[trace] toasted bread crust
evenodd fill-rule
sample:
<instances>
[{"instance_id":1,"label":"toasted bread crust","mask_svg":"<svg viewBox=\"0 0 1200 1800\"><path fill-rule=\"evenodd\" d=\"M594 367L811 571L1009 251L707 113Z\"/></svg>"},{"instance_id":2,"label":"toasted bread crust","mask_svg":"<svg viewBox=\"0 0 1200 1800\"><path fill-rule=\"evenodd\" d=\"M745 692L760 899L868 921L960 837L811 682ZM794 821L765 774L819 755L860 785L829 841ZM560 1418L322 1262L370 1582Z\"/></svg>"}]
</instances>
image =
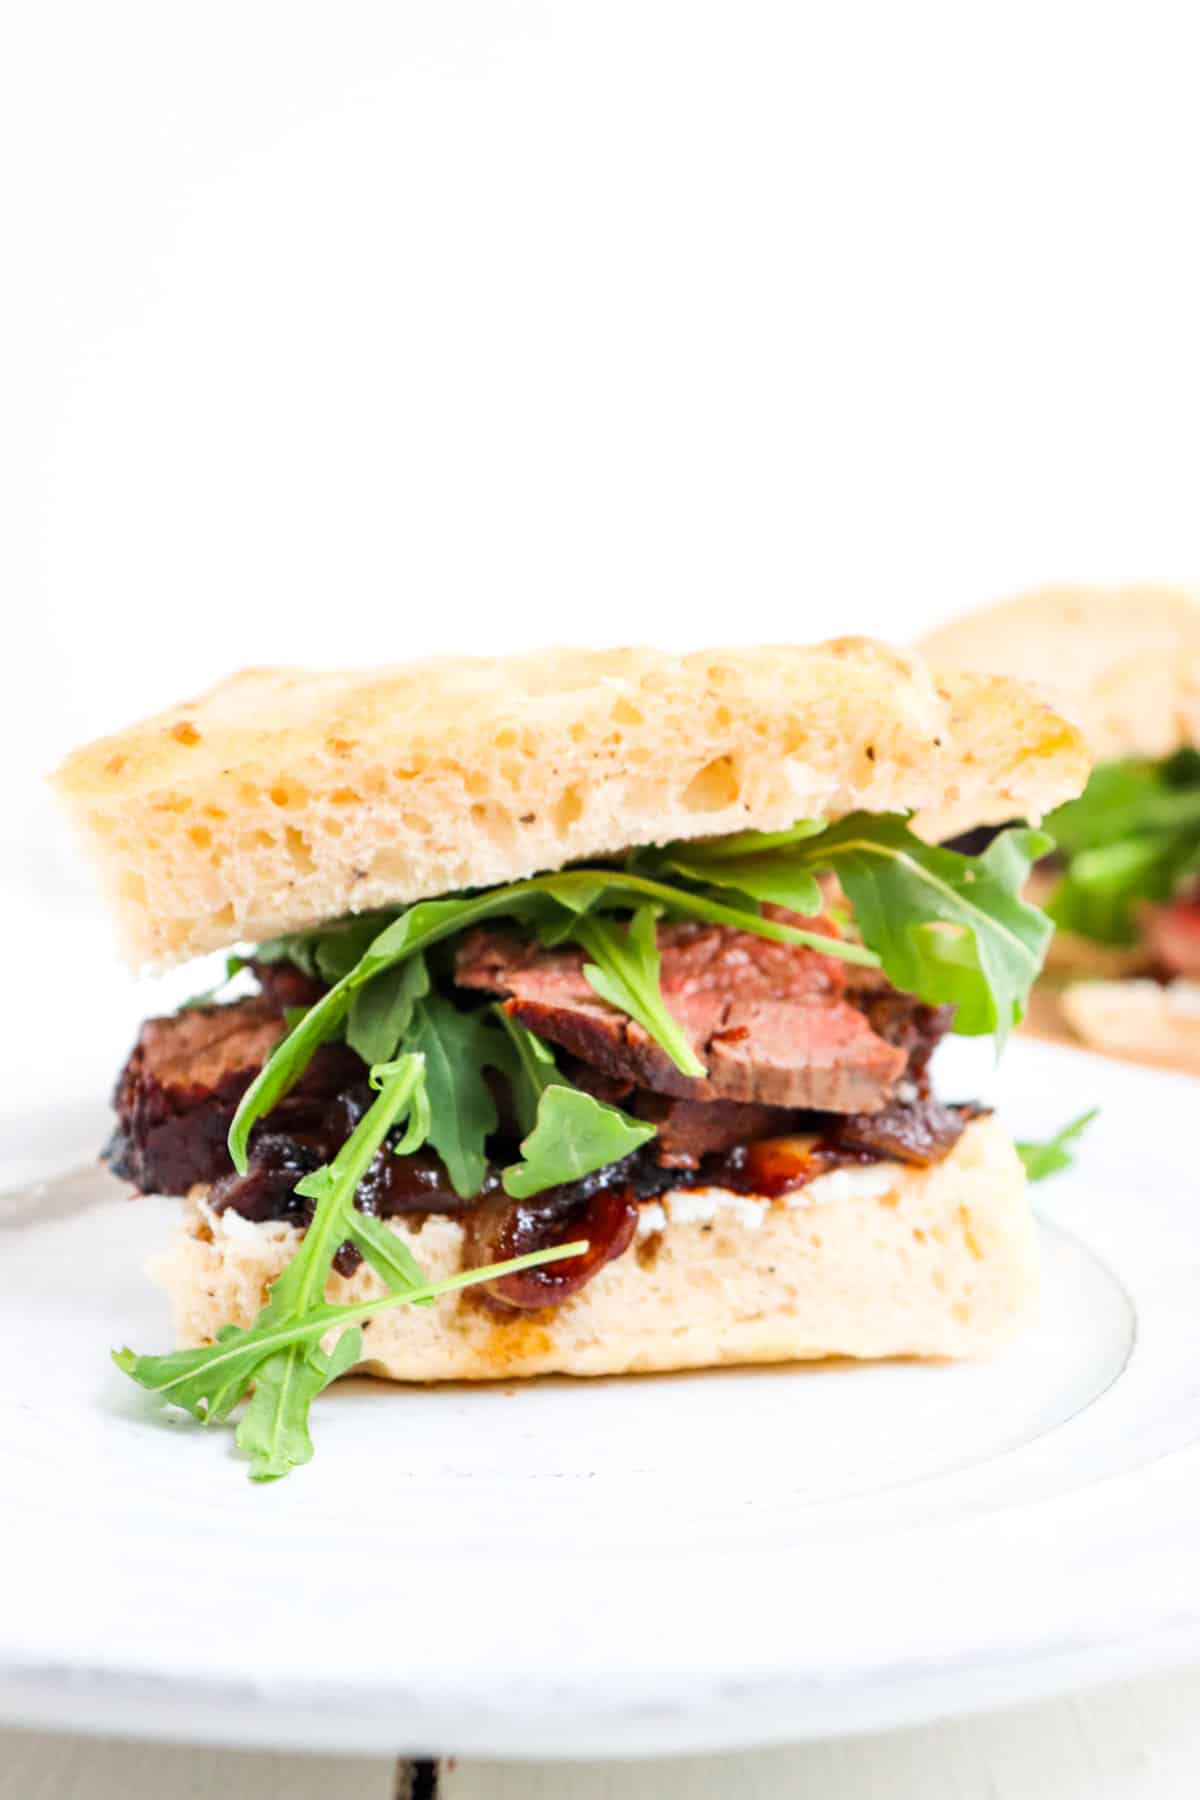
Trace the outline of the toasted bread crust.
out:
<instances>
[{"instance_id":1,"label":"toasted bread crust","mask_svg":"<svg viewBox=\"0 0 1200 1800\"><path fill-rule=\"evenodd\" d=\"M1038 1036L1083 1047L1139 1064L1200 1076L1200 985L1180 980L1164 986L1149 979L1080 979L1058 989L1047 989L1037 994L1026 1027Z\"/></svg>"},{"instance_id":2,"label":"toasted bread crust","mask_svg":"<svg viewBox=\"0 0 1200 1800\"><path fill-rule=\"evenodd\" d=\"M1073 588L1045 589L972 612L927 635L918 647L933 667L999 673L1040 686L1060 709L1084 728L1095 761L1135 755L1159 758L1185 745L1200 744L1200 602L1189 594L1157 586L1131 586L1113 589Z\"/></svg>"},{"instance_id":3,"label":"toasted bread crust","mask_svg":"<svg viewBox=\"0 0 1200 1800\"><path fill-rule=\"evenodd\" d=\"M208 950L422 897L496 884L631 846L752 828L779 829L801 817L900 808L976 821L1039 814L1080 789L1087 766L1076 730L1014 683L973 676L935 682L918 658L868 640L848 639L811 647L780 646L673 655L651 650L556 651L514 657L443 659L356 674L260 669L241 672L202 696L72 754L54 782L97 865L127 957L136 965L162 967Z\"/></svg>"},{"instance_id":4,"label":"toasted bread crust","mask_svg":"<svg viewBox=\"0 0 1200 1800\"><path fill-rule=\"evenodd\" d=\"M1036 1244L1020 1163L1000 1124L987 1117L973 1122L945 1161L925 1171L892 1164L835 1173L800 1193L794 1206L715 1192L670 1196L631 1248L559 1308L504 1316L471 1294L444 1297L429 1308L396 1307L373 1317L364 1341L368 1371L400 1381L491 1380L550 1373L597 1375L829 1357L974 1357L992 1352L1032 1320L1037 1298ZM226 1214L218 1219L194 1196L176 1242L152 1271L171 1294L180 1345L206 1343L226 1323L250 1324L271 1282L294 1253L297 1233L289 1226L256 1226ZM462 1265L463 1230L451 1217L434 1215L415 1227L394 1225L432 1279L454 1274ZM351 1278L333 1277L326 1296L344 1304L375 1297L383 1290L365 1266Z\"/></svg>"}]
</instances>

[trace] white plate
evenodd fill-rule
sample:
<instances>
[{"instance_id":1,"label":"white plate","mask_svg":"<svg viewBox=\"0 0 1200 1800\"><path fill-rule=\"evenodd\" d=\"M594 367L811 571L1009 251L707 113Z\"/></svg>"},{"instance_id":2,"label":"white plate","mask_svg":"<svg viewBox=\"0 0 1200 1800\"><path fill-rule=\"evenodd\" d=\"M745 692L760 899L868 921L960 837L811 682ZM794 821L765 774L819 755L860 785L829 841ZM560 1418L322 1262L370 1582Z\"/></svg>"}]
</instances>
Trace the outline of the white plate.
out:
<instances>
[{"instance_id":1,"label":"white plate","mask_svg":"<svg viewBox=\"0 0 1200 1800\"><path fill-rule=\"evenodd\" d=\"M279 1485L254 1487L221 1434L161 1412L107 1363L110 1345L166 1346L165 1309L139 1268L171 1228L166 1204L130 1200L93 1170L14 1195L0 1218L0 1718L151 1734L309 1747L581 1756L711 1748L860 1730L1037 1694L1200 1651L1200 1334L1197 1305L1200 1205L1193 1132L1198 1084L1022 1041L1012 1046L995 1091L1018 1132L1039 1135L1091 1102L1104 1106L1074 1173L1040 1190L1046 1273L1042 1326L988 1366L834 1366L424 1392L351 1382L317 1402L317 1460ZM15 1121L3 1149L30 1162L29 1132Z\"/></svg>"}]
</instances>

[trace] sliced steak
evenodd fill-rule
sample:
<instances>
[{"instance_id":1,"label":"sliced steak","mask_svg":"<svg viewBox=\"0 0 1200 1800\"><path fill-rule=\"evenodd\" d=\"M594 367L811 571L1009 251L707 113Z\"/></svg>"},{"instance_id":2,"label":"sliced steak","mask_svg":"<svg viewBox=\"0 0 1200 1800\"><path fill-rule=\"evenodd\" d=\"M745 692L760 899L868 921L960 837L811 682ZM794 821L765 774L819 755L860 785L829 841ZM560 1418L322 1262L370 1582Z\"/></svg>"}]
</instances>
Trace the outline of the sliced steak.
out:
<instances>
[{"instance_id":1,"label":"sliced steak","mask_svg":"<svg viewBox=\"0 0 1200 1800\"><path fill-rule=\"evenodd\" d=\"M231 1169L225 1140L239 1101L286 1027L281 1013L265 996L222 1005L192 1008L146 1021L118 1081L113 1101L118 1124L104 1155L115 1173L144 1192L184 1193L194 1184L214 1181ZM341 1144L371 1096L363 1083L362 1062L342 1045L321 1048L298 1083L257 1130L285 1130L293 1137L318 1147ZM347 1100L340 1110L334 1103L340 1094Z\"/></svg>"},{"instance_id":2,"label":"sliced steak","mask_svg":"<svg viewBox=\"0 0 1200 1800\"><path fill-rule=\"evenodd\" d=\"M720 1095L746 1102L836 1112L875 1111L883 1107L906 1066L906 1053L877 1035L861 1012L842 1000L825 1006L791 1006L779 1003L763 1003L736 1010L736 1025L715 1035L709 1046L709 1077L712 1088Z\"/></svg>"},{"instance_id":3,"label":"sliced steak","mask_svg":"<svg viewBox=\"0 0 1200 1800\"><path fill-rule=\"evenodd\" d=\"M1157 967L1168 977L1200 981L1200 897L1180 898L1170 904L1145 906L1142 910L1139 921L1144 942Z\"/></svg>"},{"instance_id":4,"label":"sliced steak","mask_svg":"<svg viewBox=\"0 0 1200 1800\"><path fill-rule=\"evenodd\" d=\"M226 1167L225 1137L240 1098L285 1028L282 1016L269 1002L256 998L222 1006L198 1007L146 1021L120 1077L113 1100L119 1124L105 1154L115 1173L143 1190L183 1194L195 1183L207 1181Z\"/></svg>"},{"instance_id":5,"label":"sliced steak","mask_svg":"<svg viewBox=\"0 0 1200 1800\"><path fill-rule=\"evenodd\" d=\"M728 1152L738 1145L773 1134L786 1133L793 1120L793 1112L768 1106L720 1100L703 1102L672 1098L640 1089L628 1103L628 1110L655 1125L657 1134L649 1147L660 1167L672 1169L698 1169L703 1157Z\"/></svg>"},{"instance_id":6,"label":"sliced steak","mask_svg":"<svg viewBox=\"0 0 1200 1800\"><path fill-rule=\"evenodd\" d=\"M837 1149L868 1151L881 1158L923 1167L941 1161L956 1144L969 1120L977 1115L979 1109L971 1107L952 1107L927 1098L914 1101L892 1101L884 1110L871 1114L845 1116L834 1121L826 1140Z\"/></svg>"},{"instance_id":7,"label":"sliced steak","mask_svg":"<svg viewBox=\"0 0 1200 1800\"><path fill-rule=\"evenodd\" d=\"M596 997L583 974L585 955L575 948L546 950L510 931L481 928L464 940L455 970L458 984L508 996L507 1010L532 1030L598 1070L610 1083L628 1082L661 1094L694 1101L730 1100L760 1105L842 1111L881 1109L906 1065L908 1050L877 1035L864 1013L843 998L847 965L803 947L784 945L721 926L670 925L659 928L662 998L706 1068L705 1078L684 1076L641 1027Z\"/></svg>"},{"instance_id":8,"label":"sliced steak","mask_svg":"<svg viewBox=\"0 0 1200 1800\"><path fill-rule=\"evenodd\" d=\"M906 1079L914 1083L922 1097L929 1093L929 1065L933 1052L951 1028L955 1008L951 1005L930 1006L891 986L879 971L855 968L847 997L865 1016L874 1031L887 1042L903 1050L907 1056Z\"/></svg>"},{"instance_id":9,"label":"sliced steak","mask_svg":"<svg viewBox=\"0 0 1200 1800\"><path fill-rule=\"evenodd\" d=\"M253 958L246 965L260 986L264 998L281 1014L285 1008L297 1006L311 1007L327 990L327 985L316 977L308 975L288 960L269 961Z\"/></svg>"},{"instance_id":10,"label":"sliced steak","mask_svg":"<svg viewBox=\"0 0 1200 1800\"><path fill-rule=\"evenodd\" d=\"M240 1074L257 1071L285 1029L281 1012L263 998L257 997L229 1004L186 1008L173 1015L145 1020L122 1081L133 1072L147 1076L165 1088L214 1089Z\"/></svg>"}]
</instances>

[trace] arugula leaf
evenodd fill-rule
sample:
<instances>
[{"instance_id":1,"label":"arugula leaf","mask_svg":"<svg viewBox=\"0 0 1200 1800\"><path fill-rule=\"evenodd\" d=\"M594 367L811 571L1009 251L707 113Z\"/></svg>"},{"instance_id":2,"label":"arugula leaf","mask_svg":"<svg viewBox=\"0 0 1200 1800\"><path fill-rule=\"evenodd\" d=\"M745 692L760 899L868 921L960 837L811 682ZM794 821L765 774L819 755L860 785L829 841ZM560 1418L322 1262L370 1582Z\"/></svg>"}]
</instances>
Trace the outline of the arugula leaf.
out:
<instances>
[{"instance_id":1,"label":"arugula leaf","mask_svg":"<svg viewBox=\"0 0 1200 1800\"><path fill-rule=\"evenodd\" d=\"M1200 830L1200 782L1192 772L1191 762L1175 757L1162 763L1130 758L1102 764L1093 770L1083 794L1055 810L1045 823L1060 849L1072 856L1081 851L1117 844L1125 839L1151 833L1189 830L1193 836Z\"/></svg>"},{"instance_id":2,"label":"arugula leaf","mask_svg":"<svg viewBox=\"0 0 1200 1800\"><path fill-rule=\"evenodd\" d=\"M115 1365L158 1398L182 1408L203 1422L212 1424L226 1417L269 1358L293 1345L317 1345L326 1334L359 1324L398 1304L418 1304L467 1287L582 1254L589 1248L585 1239L479 1268L467 1269L447 1278L352 1305L317 1304L288 1322L259 1319L251 1328L224 1327L213 1344L158 1356L140 1356L127 1348L112 1353ZM253 1432L255 1440L265 1436L267 1443L297 1442L295 1413L306 1411L307 1402L301 1394L299 1406L293 1401L290 1415L272 1432L261 1417ZM336 1371L343 1372L334 1352Z\"/></svg>"},{"instance_id":3,"label":"arugula leaf","mask_svg":"<svg viewBox=\"0 0 1200 1800\"><path fill-rule=\"evenodd\" d=\"M352 1221L347 1225L346 1236L389 1288L395 1292L418 1287L424 1282L424 1272L408 1246L379 1219L356 1210Z\"/></svg>"},{"instance_id":4,"label":"arugula leaf","mask_svg":"<svg viewBox=\"0 0 1200 1800\"><path fill-rule=\"evenodd\" d=\"M495 917L513 917L551 929L568 924L562 914L583 916L601 904L627 910L651 901L675 916L734 926L780 942L806 945L855 963L874 966L878 958L857 944L812 933L761 917L757 910L734 907L676 885L649 879L622 869L576 870L511 884L479 894L416 903L381 928L378 916L311 934L282 938L258 949L270 960L286 956L305 969L317 971L335 983L288 1036L282 1039L243 1096L229 1131L229 1152L238 1172L246 1172L248 1139L255 1122L277 1104L304 1071L318 1047L343 1030L355 990L387 969L474 925ZM375 933L352 967L346 968L346 960L368 930Z\"/></svg>"},{"instance_id":5,"label":"arugula leaf","mask_svg":"<svg viewBox=\"0 0 1200 1800\"><path fill-rule=\"evenodd\" d=\"M741 894L757 901L782 906L805 917L823 912L823 897L813 872L797 857L780 853L826 832L824 820L805 820L788 831L772 833L743 832L723 839L676 842L661 850L641 853L644 866Z\"/></svg>"},{"instance_id":6,"label":"arugula leaf","mask_svg":"<svg viewBox=\"0 0 1200 1800\"><path fill-rule=\"evenodd\" d=\"M275 1046L243 1096L230 1127L228 1146L231 1158L238 1172L244 1174L247 1167L247 1150L250 1133L258 1118L271 1110L301 1076L320 1047L336 1035L342 1027L351 997L347 980L343 978L314 1004L291 1030Z\"/></svg>"},{"instance_id":7,"label":"arugula leaf","mask_svg":"<svg viewBox=\"0 0 1200 1800\"><path fill-rule=\"evenodd\" d=\"M573 1087L560 1076L550 1047L498 1005L492 1008L511 1040L512 1058L506 1070L524 1139L520 1147L525 1161L503 1170L502 1183L512 1198L526 1198L549 1187L573 1181L624 1157L656 1135L656 1128Z\"/></svg>"},{"instance_id":8,"label":"arugula leaf","mask_svg":"<svg viewBox=\"0 0 1200 1800\"><path fill-rule=\"evenodd\" d=\"M336 983L357 965L387 920L387 915L374 913L318 927L310 931L288 934L260 943L254 950L255 959L264 962L290 961L306 975Z\"/></svg>"},{"instance_id":9,"label":"arugula leaf","mask_svg":"<svg viewBox=\"0 0 1200 1800\"><path fill-rule=\"evenodd\" d=\"M652 858L676 852L701 851L706 863L736 859L791 846L798 842L820 835L827 829L827 822L823 817L798 820L790 827L773 833L747 831L716 838L683 841L667 847L665 853L649 852Z\"/></svg>"},{"instance_id":10,"label":"arugula leaf","mask_svg":"<svg viewBox=\"0 0 1200 1800\"><path fill-rule=\"evenodd\" d=\"M703 1078L707 1071L663 1000L660 982L661 959L657 947L657 910L650 906L640 907L626 928L606 918L585 915L573 922L571 934L594 960L583 965L584 977L600 998L638 1022L685 1075Z\"/></svg>"},{"instance_id":11,"label":"arugula leaf","mask_svg":"<svg viewBox=\"0 0 1200 1800\"><path fill-rule=\"evenodd\" d=\"M1134 944L1138 937L1138 909L1141 903L1169 900L1200 871L1200 761L1193 752L1181 752L1161 763L1129 759L1102 765L1094 771L1082 796L1055 811L1046 823L1068 858L1066 873L1055 888L1045 910L1061 928L1106 944Z\"/></svg>"},{"instance_id":12,"label":"arugula leaf","mask_svg":"<svg viewBox=\"0 0 1200 1800\"><path fill-rule=\"evenodd\" d=\"M898 815L854 815L836 826L813 846L813 855L836 874L849 899L863 940L878 952L891 983L931 1004L955 1004L954 1031L968 1036L994 1032L1001 1049L1011 1026L1021 1019L1030 988L1040 971L1053 927L1041 912L1020 897L1031 866L1051 845L1046 835L1021 828L1000 833L981 857L971 858L921 842Z\"/></svg>"},{"instance_id":13,"label":"arugula leaf","mask_svg":"<svg viewBox=\"0 0 1200 1800\"><path fill-rule=\"evenodd\" d=\"M648 902L661 909L666 916L726 925L776 941L805 946L859 965L876 966L878 958L858 944L763 917L757 909L736 906L678 885L625 872L612 871L603 895L606 906L639 908ZM579 912L594 911L594 901L587 897L595 890L600 872L575 871L544 878L540 884L553 898Z\"/></svg>"},{"instance_id":14,"label":"arugula leaf","mask_svg":"<svg viewBox=\"0 0 1200 1800\"><path fill-rule=\"evenodd\" d=\"M310 1461L314 1452L308 1425L309 1407L318 1394L361 1359L361 1329L351 1326L339 1336L332 1352L326 1354L316 1345L295 1344L268 1357L255 1371L253 1395L236 1431L236 1445L251 1458L250 1478L261 1481L281 1478L294 1467Z\"/></svg>"},{"instance_id":15,"label":"arugula leaf","mask_svg":"<svg viewBox=\"0 0 1200 1800\"><path fill-rule=\"evenodd\" d=\"M538 1102L536 1124L520 1145L524 1161L505 1169L501 1178L506 1192L513 1198L525 1199L547 1188L578 1180L583 1176L626 1157L655 1135L655 1127L634 1118L578 1089L563 1085L547 1086Z\"/></svg>"},{"instance_id":16,"label":"arugula leaf","mask_svg":"<svg viewBox=\"0 0 1200 1800\"><path fill-rule=\"evenodd\" d=\"M414 1256L397 1236L353 1207L357 1186L398 1118L407 1112L410 1124L396 1150L403 1155L423 1140L430 1123L423 1056L411 1053L392 1063L375 1066L369 1077L378 1097L330 1164L305 1176L295 1191L316 1201L313 1219L293 1258L269 1289L267 1300L251 1328L226 1326L211 1346L159 1356L139 1356L127 1349L114 1353L115 1364L136 1381L210 1425L225 1419L253 1384L254 1394L237 1430L237 1444L250 1456L253 1479L276 1479L313 1455L307 1417L314 1397L361 1358L359 1322L390 1304L427 1304L438 1294L587 1248L577 1243L556 1252L540 1252L493 1269L469 1270L446 1281L428 1284ZM349 1307L330 1306L323 1298L334 1254L342 1239L349 1236L380 1274L388 1290L382 1300ZM339 1333L332 1351L322 1350L321 1339L336 1329Z\"/></svg>"},{"instance_id":17,"label":"arugula leaf","mask_svg":"<svg viewBox=\"0 0 1200 1800\"><path fill-rule=\"evenodd\" d=\"M558 1071L553 1052L543 1040L507 1013L503 1005L497 1004L491 1009L510 1041L512 1052L501 1070L509 1082L514 1109L522 1132L527 1134L535 1127L540 1098L551 1085L566 1085Z\"/></svg>"},{"instance_id":18,"label":"arugula leaf","mask_svg":"<svg viewBox=\"0 0 1200 1800\"><path fill-rule=\"evenodd\" d=\"M1073 857L1063 878L1056 885L1044 909L1058 927L1101 943L1132 945L1138 938L1137 910L1142 902L1169 900L1200 857L1200 843L1175 833L1162 835L1148 834L1081 851Z\"/></svg>"},{"instance_id":19,"label":"arugula leaf","mask_svg":"<svg viewBox=\"0 0 1200 1800\"><path fill-rule=\"evenodd\" d=\"M415 1114L414 1123L399 1149L415 1148L421 1126L429 1121L427 1109L423 1115L421 1097L426 1076L421 1056L411 1055L372 1070L370 1078L379 1095L330 1163L303 1177L293 1191L316 1202L313 1218L292 1261L272 1285L258 1323L285 1319L306 1309L323 1294L334 1253L360 1217L353 1205L356 1190L391 1128L403 1113Z\"/></svg>"},{"instance_id":20,"label":"arugula leaf","mask_svg":"<svg viewBox=\"0 0 1200 1800\"><path fill-rule=\"evenodd\" d=\"M1073 1160L1072 1147L1098 1114L1099 1108L1094 1106L1063 1127L1052 1138L1042 1141L1018 1141L1015 1146L1024 1168L1027 1180L1031 1182L1040 1181L1070 1166Z\"/></svg>"},{"instance_id":21,"label":"arugula leaf","mask_svg":"<svg viewBox=\"0 0 1200 1800\"><path fill-rule=\"evenodd\" d=\"M137 1358L126 1352L118 1364L145 1386L147 1374L177 1382L171 1397L208 1424L224 1419L254 1382L255 1396L238 1432L238 1444L252 1455L255 1478L274 1478L312 1454L306 1417L313 1397L357 1358L358 1333L327 1357L316 1341L295 1340L275 1350L262 1348L264 1331L291 1326L321 1301L337 1245L350 1234L372 1261L379 1249L374 1233L353 1207L357 1186L397 1118L407 1111L412 1117L404 1145L423 1137L429 1113L423 1101L424 1069L420 1056L373 1068L370 1078L379 1095L330 1164L302 1178L295 1191L316 1201L313 1219L294 1257L271 1286L266 1303L249 1332L226 1327L210 1350L220 1353L194 1366L186 1358ZM396 1239L382 1258L382 1275L393 1291L412 1292L424 1284L424 1274Z\"/></svg>"},{"instance_id":22,"label":"arugula leaf","mask_svg":"<svg viewBox=\"0 0 1200 1800\"><path fill-rule=\"evenodd\" d=\"M430 992L430 980L424 957L419 953L410 959L387 968L353 991L349 1007L346 1030L346 1042L369 1066L386 1061L395 1055L409 1027L416 1002Z\"/></svg>"},{"instance_id":23,"label":"arugula leaf","mask_svg":"<svg viewBox=\"0 0 1200 1800\"><path fill-rule=\"evenodd\" d=\"M1041 967L1052 927L1038 910L1021 899L1020 892L1033 860L1050 848L1050 839L1026 829L1002 831L982 857L972 858L924 842L912 833L903 815L852 814L821 833L782 843L744 832L737 857L706 846L671 846L663 855L690 876L746 883L746 890L794 907L812 903L806 884L824 870L836 874L850 902L862 941L876 953L891 983L931 1004L955 1003L955 1031L971 1036L994 1031L1001 1046L1010 1026L1021 1018L1028 992Z\"/></svg>"},{"instance_id":24,"label":"arugula leaf","mask_svg":"<svg viewBox=\"0 0 1200 1800\"><path fill-rule=\"evenodd\" d=\"M486 1139L497 1128L497 1107L483 1071L496 1063L496 1033L485 1012L462 1012L433 992L415 1004L406 1043L424 1056L426 1088L432 1115L428 1136L446 1168L458 1196L469 1199L480 1193L487 1167Z\"/></svg>"}]
</instances>

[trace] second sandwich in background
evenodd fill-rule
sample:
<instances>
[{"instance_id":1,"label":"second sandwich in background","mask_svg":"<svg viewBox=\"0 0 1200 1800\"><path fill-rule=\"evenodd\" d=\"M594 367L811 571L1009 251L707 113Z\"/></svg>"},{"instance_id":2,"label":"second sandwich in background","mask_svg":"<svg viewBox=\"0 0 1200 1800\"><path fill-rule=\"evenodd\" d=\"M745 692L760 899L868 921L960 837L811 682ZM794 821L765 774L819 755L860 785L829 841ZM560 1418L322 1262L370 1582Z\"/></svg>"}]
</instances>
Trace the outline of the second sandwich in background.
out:
<instances>
[{"instance_id":1,"label":"second sandwich in background","mask_svg":"<svg viewBox=\"0 0 1200 1800\"><path fill-rule=\"evenodd\" d=\"M1058 846L1033 875L1038 899L1059 926L1029 1019L1034 1028L1116 1055L1200 1074L1200 604L1186 595L1157 587L1043 590L975 612L930 634L919 647L933 665L1013 675L1043 686L1085 730L1096 765L1083 797L1062 807L1045 821Z\"/></svg>"}]
</instances>

